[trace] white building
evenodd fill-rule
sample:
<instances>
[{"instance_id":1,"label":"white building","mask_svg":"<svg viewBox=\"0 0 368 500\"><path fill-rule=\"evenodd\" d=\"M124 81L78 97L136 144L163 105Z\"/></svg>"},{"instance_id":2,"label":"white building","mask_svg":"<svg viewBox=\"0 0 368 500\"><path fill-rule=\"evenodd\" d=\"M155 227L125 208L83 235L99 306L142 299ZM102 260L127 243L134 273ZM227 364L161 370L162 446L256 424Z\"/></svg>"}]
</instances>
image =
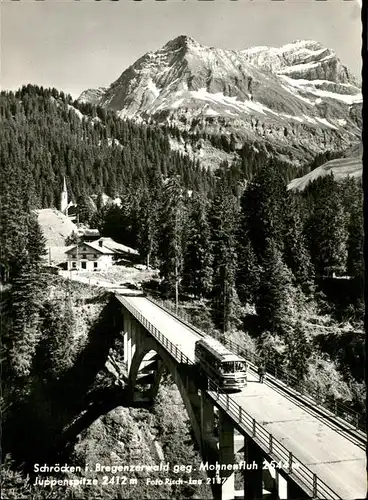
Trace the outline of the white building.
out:
<instances>
[{"instance_id":1,"label":"white building","mask_svg":"<svg viewBox=\"0 0 368 500\"><path fill-rule=\"evenodd\" d=\"M138 252L131 248L116 242L110 238L106 238L102 237L95 241L91 242L84 241L79 243L78 245L74 245L65 252L67 257L67 266L68 270L86 270L90 271L105 270L112 266L114 262L120 259L125 259L130 260L139 256Z\"/></svg>"},{"instance_id":2,"label":"white building","mask_svg":"<svg viewBox=\"0 0 368 500\"><path fill-rule=\"evenodd\" d=\"M61 198L60 211L65 215L71 219L69 220L75 221L77 217L76 216L76 210L77 208L75 204L71 201L69 201L67 188L65 176L64 175L63 182L63 190L61 194Z\"/></svg>"},{"instance_id":3,"label":"white building","mask_svg":"<svg viewBox=\"0 0 368 500\"><path fill-rule=\"evenodd\" d=\"M64 175L63 182L63 190L61 194L61 203L60 210L63 214L67 215L67 211L69 203L68 200L68 194L66 184L66 180Z\"/></svg>"}]
</instances>

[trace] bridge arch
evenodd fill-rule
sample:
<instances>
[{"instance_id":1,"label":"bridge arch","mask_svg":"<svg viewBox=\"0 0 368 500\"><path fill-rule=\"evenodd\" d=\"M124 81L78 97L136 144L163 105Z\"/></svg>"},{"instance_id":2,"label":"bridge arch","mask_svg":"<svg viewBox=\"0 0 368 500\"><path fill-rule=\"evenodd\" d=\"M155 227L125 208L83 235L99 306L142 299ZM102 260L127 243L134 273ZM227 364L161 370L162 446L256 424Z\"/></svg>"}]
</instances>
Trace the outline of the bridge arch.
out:
<instances>
[{"instance_id":1,"label":"bridge arch","mask_svg":"<svg viewBox=\"0 0 368 500\"><path fill-rule=\"evenodd\" d=\"M144 341L144 347L141 343L141 347L136 349L133 356L128 376L128 390L133 402L138 402L143 397L142 401L152 403L157 394L165 368L170 373L178 389L185 407L197 442L200 448L202 447L200 416L200 398L198 394L198 390L193 380L193 366L181 365L169 355L155 339L146 337ZM137 391L138 385L149 386L148 390L140 393Z\"/></svg>"}]
</instances>

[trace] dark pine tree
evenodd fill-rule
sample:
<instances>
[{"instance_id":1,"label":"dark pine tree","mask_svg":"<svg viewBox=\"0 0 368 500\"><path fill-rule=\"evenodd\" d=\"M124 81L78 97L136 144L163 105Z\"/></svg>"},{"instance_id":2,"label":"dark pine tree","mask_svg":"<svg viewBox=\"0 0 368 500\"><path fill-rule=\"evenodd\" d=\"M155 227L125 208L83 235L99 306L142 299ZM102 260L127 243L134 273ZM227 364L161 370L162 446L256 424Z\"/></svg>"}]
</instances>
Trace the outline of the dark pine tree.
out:
<instances>
[{"instance_id":1,"label":"dark pine tree","mask_svg":"<svg viewBox=\"0 0 368 500\"><path fill-rule=\"evenodd\" d=\"M184 198L185 194L178 177L167 178L163 191L161 201L160 226L160 233L158 253L160 263L159 267L161 276L163 279L163 285L167 296L175 296L176 305L178 304L179 294L179 287L182 276L183 262L183 232L186 214L185 209Z\"/></svg>"},{"instance_id":2,"label":"dark pine tree","mask_svg":"<svg viewBox=\"0 0 368 500\"><path fill-rule=\"evenodd\" d=\"M294 375L299 382L303 381L307 375L308 365L308 360L312 353L312 346L300 322L298 322L291 328L287 328L285 335L286 353L287 370Z\"/></svg>"},{"instance_id":3,"label":"dark pine tree","mask_svg":"<svg viewBox=\"0 0 368 500\"><path fill-rule=\"evenodd\" d=\"M201 298L207 296L211 289L212 279L212 264L213 258L211 244L211 231L208 219L208 203L202 195L194 195L192 200L190 206L185 235L185 244L183 274L183 278L182 283L185 290L196 297Z\"/></svg>"},{"instance_id":4,"label":"dark pine tree","mask_svg":"<svg viewBox=\"0 0 368 500\"><path fill-rule=\"evenodd\" d=\"M233 325L236 316L237 298L235 283L236 279L237 258L236 249L236 232L237 214L238 210L235 198L228 187L222 183L218 183L211 210L211 224L212 240L213 262L213 283L211 295L212 308L213 316L216 326L225 332Z\"/></svg>"},{"instance_id":5,"label":"dark pine tree","mask_svg":"<svg viewBox=\"0 0 368 500\"><path fill-rule=\"evenodd\" d=\"M256 299L256 309L262 329L270 331L272 333L283 332L286 324L290 315L294 290L292 284L292 276L291 272L284 263L282 259L282 254L273 240L266 240L266 249L262 263L262 271L260 277L260 283Z\"/></svg>"},{"instance_id":6,"label":"dark pine tree","mask_svg":"<svg viewBox=\"0 0 368 500\"><path fill-rule=\"evenodd\" d=\"M283 250L284 222L284 210L286 195L286 184L276 165L268 161L263 167L252 179L248 184L241 198L241 211L245 226L257 258L262 258L266 247L266 241L271 238L279 249Z\"/></svg>"},{"instance_id":7,"label":"dark pine tree","mask_svg":"<svg viewBox=\"0 0 368 500\"><path fill-rule=\"evenodd\" d=\"M313 291L314 276L313 267L303 229L303 223L301 215L301 208L296 196L289 191L285 207L285 215L284 255L284 261L291 270L294 277L294 284L301 286L305 293L309 293Z\"/></svg>"},{"instance_id":8,"label":"dark pine tree","mask_svg":"<svg viewBox=\"0 0 368 500\"><path fill-rule=\"evenodd\" d=\"M334 272L344 273L346 268L347 254L347 241L348 237L346 220L346 216L339 191L338 185L331 175L323 178L316 181L313 210L306 223L305 229L310 251L312 261L315 267L316 275L321 276L331 275Z\"/></svg>"},{"instance_id":9,"label":"dark pine tree","mask_svg":"<svg viewBox=\"0 0 368 500\"><path fill-rule=\"evenodd\" d=\"M73 339L75 332L75 323L74 314L70 304L66 303L63 305L56 301L47 300L43 305L40 315L40 331L42 336L39 343L34 360L33 368L37 374L41 373L45 381L49 382L53 382L59 379L72 365L74 360Z\"/></svg>"},{"instance_id":10,"label":"dark pine tree","mask_svg":"<svg viewBox=\"0 0 368 500\"><path fill-rule=\"evenodd\" d=\"M139 211L138 248L141 256L144 257L147 265L149 267L157 262L158 242L158 235L159 231L158 224L158 215L159 211L157 198L152 197L147 190L144 190L141 196L139 206Z\"/></svg>"},{"instance_id":11,"label":"dark pine tree","mask_svg":"<svg viewBox=\"0 0 368 500\"><path fill-rule=\"evenodd\" d=\"M339 185L343 205L347 218L347 230L348 234L347 245L347 273L351 276L362 277L364 273L364 257L363 253L364 245L364 227L363 204L363 191L360 182L353 178L348 177Z\"/></svg>"}]
</instances>

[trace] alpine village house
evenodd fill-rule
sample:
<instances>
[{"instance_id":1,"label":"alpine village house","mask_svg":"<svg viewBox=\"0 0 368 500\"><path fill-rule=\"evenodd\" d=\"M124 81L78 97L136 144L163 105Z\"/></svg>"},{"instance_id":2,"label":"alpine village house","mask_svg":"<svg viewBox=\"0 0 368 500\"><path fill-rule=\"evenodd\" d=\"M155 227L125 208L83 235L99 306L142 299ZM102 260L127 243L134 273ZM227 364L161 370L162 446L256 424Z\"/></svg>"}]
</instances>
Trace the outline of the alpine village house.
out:
<instances>
[{"instance_id":1,"label":"alpine village house","mask_svg":"<svg viewBox=\"0 0 368 500\"><path fill-rule=\"evenodd\" d=\"M116 242L111 238L107 237L95 238L99 236L99 231L92 229L86 229L78 234L83 238L79 243L74 245L66 250L65 254L67 258L67 270L83 270L90 271L105 270L111 267L114 263L121 262L131 262L137 259L140 255L136 250ZM68 194L65 177L64 178L61 199L61 212L67 217L73 221L77 218L69 212L76 206L73 203L68 201Z\"/></svg>"},{"instance_id":2,"label":"alpine village house","mask_svg":"<svg viewBox=\"0 0 368 500\"><path fill-rule=\"evenodd\" d=\"M105 270L109 268L118 261L122 262L135 260L139 255L137 251L124 245L118 243L110 238L102 237L95 241L91 242L83 241L73 246L66 251L67 259L67 270L85 270L90 271Z\"/></svg>"}]
</instances>

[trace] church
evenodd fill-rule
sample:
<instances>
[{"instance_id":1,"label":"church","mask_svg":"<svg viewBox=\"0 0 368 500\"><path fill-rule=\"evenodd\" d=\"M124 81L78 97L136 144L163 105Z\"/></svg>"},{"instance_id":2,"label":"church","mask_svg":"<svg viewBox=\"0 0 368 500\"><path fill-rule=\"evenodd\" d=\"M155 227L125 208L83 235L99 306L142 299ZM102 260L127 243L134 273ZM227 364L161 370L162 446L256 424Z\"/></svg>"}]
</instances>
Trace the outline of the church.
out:
<instances>
[{"instance_id":1,"label":"church","mask_svg":"<svg viewBox=\"0 0 368 500\"><path fill-rule=\"evenodd\" d=\"M77 219L77 207L71 200L69 201L68 193L65 176L64 175L63 182L63 192L62 190L61 196L60 211L65 215L72 221L75 222Z\"/></svg>"}]
</instances>

